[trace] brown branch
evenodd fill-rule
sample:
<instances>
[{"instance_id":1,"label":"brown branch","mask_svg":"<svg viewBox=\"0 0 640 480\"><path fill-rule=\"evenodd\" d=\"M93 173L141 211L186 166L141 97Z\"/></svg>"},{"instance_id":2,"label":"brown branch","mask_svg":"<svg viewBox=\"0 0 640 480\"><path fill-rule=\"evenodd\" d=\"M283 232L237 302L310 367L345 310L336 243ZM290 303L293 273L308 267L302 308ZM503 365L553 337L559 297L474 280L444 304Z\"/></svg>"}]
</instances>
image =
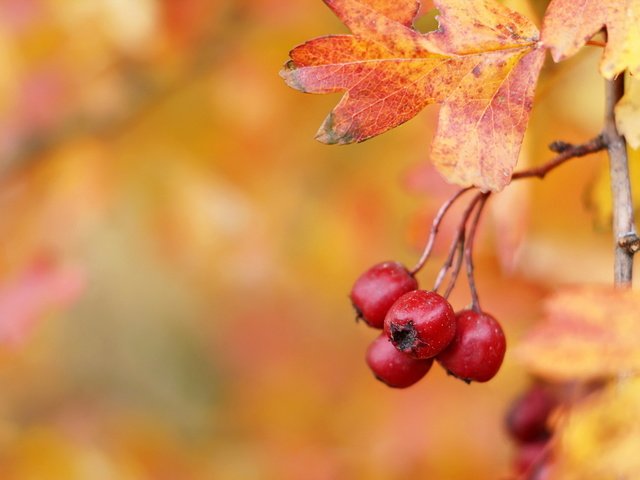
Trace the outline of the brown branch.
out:
<instances>
[{"instance_id":1,"label":"brown branch","mask_svg":"<svg viewBox=\"0 0 640 480\"><path fill-rule=\"evenodd\" d=\"M472 221L464 252L468 281L472 302L472 309L477 312L481 312L478 293L475 283L473 259L473 253L474 239L483 209L490 194L490 192L483 193L479 200L479 204L474 217Z\"/></svg>"},{"instance_id":2,"label":"brown branch","mask_svg":"<svg viewBox=\"0 0 640 480\"><path fill-rule=\"evenodd\" d=\"M461 195L473 188L474 187L467 187L459 190L440 207L432 223L429 237L423 252L420 258L414 267L408 272L412 275L414 275L420 271L428 259L432 251L439 228L440 225L446 213Z\"/></svg>"},{"instance_id":3,"label":"brown branch","mask_svg":"<svg viewBox=\"0 0 640 480\"><path fill-rule=\"evenodd\" d=\"M512 176L512 180L516 180L535 177L543 179L547 173L573 158L580 157L603 150L608 147L603 134L601 134L583 144L575 145L559 141L554 142L548 147L552 150L558 153L558 155L543 165L526 170L515 172Z\"/></svg>"},{"instance_id":4,"label":"brown branch","mask_svg":"<svg viewBox=\"0 0 640 480\"><path fill-rule=\"evenodd\" d=\"M620 75L615 79L606 81L605 88L605 122L603 134L607 145L610 167L611 186L613 205L614 265L614 284L618 287L630 287L632 282L634 249L628 246L637 244L637 236L635 230L633 209L626 143L624 137L617 131L615 119L615 106L624 93L624 75Z\"/></svg>"}]
</instances>

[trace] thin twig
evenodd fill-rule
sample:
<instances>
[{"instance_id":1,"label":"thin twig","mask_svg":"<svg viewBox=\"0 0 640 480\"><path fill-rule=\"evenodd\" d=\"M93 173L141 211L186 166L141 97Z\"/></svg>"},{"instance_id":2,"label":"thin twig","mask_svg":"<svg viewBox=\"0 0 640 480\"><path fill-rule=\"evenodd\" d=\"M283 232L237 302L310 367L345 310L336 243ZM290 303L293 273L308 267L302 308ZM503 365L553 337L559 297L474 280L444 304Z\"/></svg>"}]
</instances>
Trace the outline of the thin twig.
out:
<instances>
[{"instance_id":1,"label":"thin twig","mask_svg":"<svg viewBox=\"0 0 640 480\"><path fill-rule=\"evenodd\" d=\"M543 179L547 173L573 158L580 157L603 150L607 148L607 144L603 135L601 134L582 144L576 145L563 142L553 142L549 147L558 153L558 155L546 163L540 166L514 173L512 176L512 180L535 177Z\"/></svg>"},{"instance_id":2,"label":"thin twig","mask_svg":"<svg viewBox=\"0 0 640 480\"><path fill-rule=\"evenodd\" d=\"M610 167L611 186L613 205L613 227L615 260L614 261L614 284L618 287L630 287L632 283L634 250L625 247L625 243L630 243L628 239L636 236L633 209L626 143L624 137L617 132L615 117L615 106L624 93L624 75L620 75L615 79L606 81L604 137L607 145Z\"/></svg>"},{"instance_id":3,"label":"thin twig","mask_svg":"<svg viewBox=\"0 0 640 480\"><path fill-rule=\"evenodd\" d=\"M490 192L486 192L480 197L478 206L470 227L464 251L465 262L466 266L468 281L472 302L472 309L477 312L481 312L477 289L475 283L473 259L473 252L474 240L481 215L483 209L490 194Z\"/></svg>"},{"instance_id":4,"label":"thin twig","mask_svg":"<svg viewBox=\"0 0 640 480\"><path fill-rule=\"evenodd\" d=\"M417 263L409 272L412 276L420 271L428 259L432 251L439 228L440 225L446 213L461 195L473 188L474 187L467 187L459 190L440 207L432 223L428 240L421 256Z\"/></svg>"}]
</instances>

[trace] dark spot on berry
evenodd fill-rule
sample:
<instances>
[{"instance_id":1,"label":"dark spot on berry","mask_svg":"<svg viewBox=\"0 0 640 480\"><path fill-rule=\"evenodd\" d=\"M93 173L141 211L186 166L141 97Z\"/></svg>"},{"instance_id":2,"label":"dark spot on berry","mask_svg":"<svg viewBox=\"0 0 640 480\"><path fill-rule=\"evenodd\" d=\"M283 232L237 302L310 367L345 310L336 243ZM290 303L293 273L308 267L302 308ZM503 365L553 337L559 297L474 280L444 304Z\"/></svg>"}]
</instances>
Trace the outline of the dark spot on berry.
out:
<instances>
[{"instance_id":1,"label":"dark spot on berry","mask_svg":"<svg viewBox=\"0 0 640 480\"><path fill-rule=\"evenodd\" d=\"M413 349L417 342L417 333L413 322L411 321L404 325L391 324L390 329L392 342L400 351L409 351Z\"/></svg>"}]
</instances>

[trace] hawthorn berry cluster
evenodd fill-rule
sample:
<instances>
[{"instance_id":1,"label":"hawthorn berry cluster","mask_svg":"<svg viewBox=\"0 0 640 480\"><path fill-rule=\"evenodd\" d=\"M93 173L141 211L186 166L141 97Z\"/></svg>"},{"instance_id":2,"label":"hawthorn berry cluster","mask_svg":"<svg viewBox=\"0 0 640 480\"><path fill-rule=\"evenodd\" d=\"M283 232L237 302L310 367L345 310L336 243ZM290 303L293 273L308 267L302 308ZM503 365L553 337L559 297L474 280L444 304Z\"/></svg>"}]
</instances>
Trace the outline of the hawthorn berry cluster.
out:
<instances>
[{"instance_id":1,"label":"hawthorn berry cluster","mask_svg":"<svg viewBox=\"0 0 640 480\"><path fill-rule=\"evenodd\" d=\"M480 309L473 279L472 249L473 239L482 208L489 194L479 192L469 204L463 215L447 258L432 290L421 290L415 277L430 255L440 222L449 208L467 189L462 189L441 207L432 225L431 234L424 252L416 267L410 270L400 263L391 261L376 264L364 272L353 285L350 298L358 317L371 327L383 330L366 351L366 362L376 377L390 387L404 388L412 385L426 375L435 360L450 374L466 382L486 382L495 376L501 366L506 348L506 340L500 324L494 317ZM464 258L473 300L472 307L456 312L447 299L456 281ZM443 296L436 292L449 269L451 273L449 286ZM470 221L471 225L467 236L467 225ZM469 220L475 210L475 218Z\"/></svg>"},{"instance_id":2,"label":"hawthorn berry cluster","mask_svg":"<svg viewBox=\"0 0 640 480\"><path fill-rule=\"evenodd\" d=\"M558 399L550 389L541 384L534 384L511 404L505 419L506 429L512 440L516 443L517 447L513 468L516 476L525 480L548 480L550 476L550 444L552 433L549 420L552 413L559 405Z\"/></svg>"},{"instance_id":3,"label":"hawthorn berry cluster","mask_svg":"<svg viewBox=\"0 0 640 480\"><path fill-rule=\"evenodd\" d=\"M490 315L482 311L464 310L456 313L447 299L433 291L420 290L416 279L404 266L396 262L385 262L373 266L357 279L351 292L351 299L359 317L372 327L384 330L369 347L366 354L366 361L376 377L391 387L404 388L416 383L429 371L435 359L452 375L465 381L487 382L496 374L502 363L506 347L505 336L498 322Z\"/></svg>"}]
</instances>

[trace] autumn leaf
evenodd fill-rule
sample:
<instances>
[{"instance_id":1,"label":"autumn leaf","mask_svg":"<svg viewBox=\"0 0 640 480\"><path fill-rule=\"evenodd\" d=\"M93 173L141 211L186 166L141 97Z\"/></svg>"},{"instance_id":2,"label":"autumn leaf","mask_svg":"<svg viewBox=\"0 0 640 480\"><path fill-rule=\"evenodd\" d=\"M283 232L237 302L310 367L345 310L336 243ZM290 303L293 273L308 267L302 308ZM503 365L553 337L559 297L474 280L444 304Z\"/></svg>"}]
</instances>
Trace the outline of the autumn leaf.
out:
<instances>
[{"instance_id":1,"label":"autumn leaf","mask_svg":"<svg viewBox=\"0 0 640 480\"><path fill-rule=\"evenodd\" d=\"M629 76L626 83L625 93L621 100L615 105L615 114L617 129L623 135L630 146L635 149L640 149L640 78Z\"/></svg>"},{"instance_id":2,"label":"autumn leaf","mask_svg":"<svg viewBox=\"0 0 640 480\"><path fill-rule=\"evenodd\" d=\"M321 126L316 137L321 143L344 144L366 140L407 121L429 104L442 103L436 135L432 145L431 159L441 173L451 182L463 185L473 184L484 190L500 190L508 183L517 160L532 105L533 92L545 53L538 46L538 30L529 20L492 0L441 0L433 2L440 12L438 30L424 35L411 27L418 7L416 1L364 0L323 0L351 31L353 35L333 35L316 38L293 49L281 75L289 86L308 93L347 92Z\"/></svg>"},{"instance_id":3,"label":"autumn leaf","mask_svg":"<svg viewBox=\"0 0 640 480\"><path fill-rule=\"evenodd\" d=\"M637 317L640 310L640 293L629 290L621 290L603 286L582 286L559 291L546 304L546 321L533 330L518 348L518 355L527 368L533 373L548 379L565 381L576 380L586 380L620 375L640 370L640 331L637 327Z\"/></svg>"},{"instance_id":4,"label":"autumn leaf","mask_svg":"<svg viewBox=\"0 0 640 480\"><path fill-rule=\"evenodd\" d=\"M600 66L600 72L606 78L610 79L627 69L634 75L640 74L640 0L553 0L549 5L544 18L541 37L544 45L550 48L553 59L557 62L573 55L596 33L606 27L608 40Z\"/></svg>"},{"instance_id":5,"label":"autumn leaf","mask_svg":"<svg viewBox=\"0 0 640 480\"><path fill-rule=\"evenodd\" d=\"M572 408L569 419L559 433L559 452L557 466L557 477L566 480L596 480L635 479L640 478L640 458L637 454L640 449L640 378L628 378L610 385L603 391Z\"/></svg>"}]
</instances>

